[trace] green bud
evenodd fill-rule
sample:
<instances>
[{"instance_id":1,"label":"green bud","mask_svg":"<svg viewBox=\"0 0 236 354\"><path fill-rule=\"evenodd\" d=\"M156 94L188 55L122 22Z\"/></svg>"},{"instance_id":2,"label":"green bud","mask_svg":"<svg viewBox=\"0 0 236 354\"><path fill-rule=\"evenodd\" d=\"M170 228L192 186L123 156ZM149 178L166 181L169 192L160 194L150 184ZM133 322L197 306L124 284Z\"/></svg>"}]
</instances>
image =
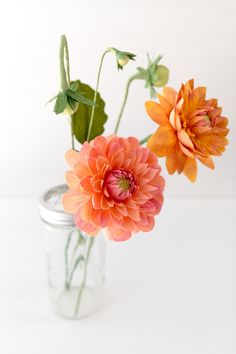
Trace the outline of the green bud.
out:
<instances>
[{"instance_id":1,"label":"green bud","mask_svg":"<svg viewBox=\"0 0 236 354\"><path fill-rule=\"evenodd\" d=\"M121 69L121 71L126 64L130 61L128 60L135 60L136 55L132 53L118 50L119 49L113 48L109 48L108 50L113 53L114 53L116 57L118 70Z\"/></svg>"},{"instance_id":2,"label":"green bud","mask_svg":"<svg viewBox=\"0 0 236 354\"><path fill-rule=\"evenodd\" d=\"M166 66L162 65L157 65L154 73L151 78L152 85L156 87L162 87L166 85L168 81L169 77L169 70Z\"/></svg>"},{"instance_id":3,"label":"green bud","mask_svg":"<svg viewBox=\"0 0 236 354\"><path fill-rule=\"evenodd\" d=\"M149 54L148 56L148 65L147 69L142 68L138 68L138 73L137 73L135 78L140 79L145 81L145 88L149 88L151 97L155 97L156 94L155 87L162 87L166 85L168 81L169 77L169 71L167 67L163 65L159 65L159 63L162 58L161 54L153 60L150 59Z\"/></svg>"},{"instance_id":4,"label":"green bud","mask_svg":"<svg viewBox=\"0 0 236 354\"><path fill-rule=\"evenodd\" d=\"M79 102L78 102L74 100L69 101L70 100L67 96L68 100L68 102L66 107L63 112L66 115L70 116L76 112L79 106Z\"/></svg>"},{"instance_id":5,"label":"green bud","mask_svg":"<svg viewBox=\"0 0 236 354\"><path fill-rule=\"evenodd\" d=\"M129 56L123 53L119 53L117 56L117 60L121 68L122 66L122 69L124 65L125 66L129 61Z\"/></svg>"}]
</instances>

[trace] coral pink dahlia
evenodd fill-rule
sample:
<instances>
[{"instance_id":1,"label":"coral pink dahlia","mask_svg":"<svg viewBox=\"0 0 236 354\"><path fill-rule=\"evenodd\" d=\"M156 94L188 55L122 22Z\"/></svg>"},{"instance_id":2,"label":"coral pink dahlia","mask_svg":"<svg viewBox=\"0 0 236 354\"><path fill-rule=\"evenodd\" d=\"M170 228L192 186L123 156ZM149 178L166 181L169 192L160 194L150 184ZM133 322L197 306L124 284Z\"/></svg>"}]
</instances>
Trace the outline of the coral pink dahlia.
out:
<instances>
[{"instance_id":1,"label":"coral pink dahlia","mask_svg":"<svg viewBox=\"0 0 236 354\"><path fill-rule=\"evenodd\" d=\"M76 226L88 234L94 236L103 228L107 238L111 240L122 241L129 239L133 233L140 231L146 232L151 230L155 224L154 217L160 212L163 202L163 191L165 184L164 178L160 175L161 169L154 153L147 148L140 146L139 141L134 137L124 138L113 136L105 137L99 136L89 143L85 143L79 152L72 150L68 151L66 155L66 159L72 170L66 173L66 177L69 189L63 197L63 204L65 211L74 215L74 221Z\"/></svg>"}]
</instances>

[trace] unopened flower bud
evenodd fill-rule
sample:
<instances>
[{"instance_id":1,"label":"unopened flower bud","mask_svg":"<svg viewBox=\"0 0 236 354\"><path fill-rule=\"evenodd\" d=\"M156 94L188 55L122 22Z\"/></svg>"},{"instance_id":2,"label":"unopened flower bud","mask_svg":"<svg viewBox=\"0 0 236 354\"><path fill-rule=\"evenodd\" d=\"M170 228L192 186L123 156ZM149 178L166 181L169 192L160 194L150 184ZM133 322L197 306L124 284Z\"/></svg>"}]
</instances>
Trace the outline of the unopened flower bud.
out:
<instances>
[{"instance_id":1,"label":"unopened flower bud","mask_svg":"<svg viewBox=\"0 0 236 354\"><path fill-rule=\"evenodd\" d=\"M77 110L79 106L79 102L74 101L73 104L73 108L71 105L67 104L67 105L63 112L65 115L70 116L74 114Z\"/></svg>"},{"instance_id":2,"label":"unopened flower bud","mask_svg":"<svg viewBox=\"0 0 236 354\"><path fill-rule=\"evenodd\" d=\"M163 65L157 65L154 73L151 78L152 85L156 87L162 87L166 85L168 81L169 77L169 71L167 67Z\"/></svg>"},{"instance_id":3,"label":"unopened flower bud","mask_svg":"<svg viewBox=\"0 0 236 354\"><path fill-rule=\"evenodd\" d=\"M123 53L121 53L117 55L117 58L118 62L121 67L125 66L129 61L129 56Z\"/></svg>"},{"instance_id":4,"label":"unopened flower bud","mask_svg":"<svg viewBox=\"0 0 236 354\"><path fill-rule=\"evenodd\" d=\"M128 52L121 51L115 48L109 48L109 51L115 54L116 55L117 65L118 69L120 69L122 70L125 65L130 61L128 60L135 60L136 55L132 53Z\"/></svg>"},{"instance_id":5,"label":"unopened flower bud","mask_svg":"<svg viewBox=\"0 0 236 354\"><path fill-rule=\"evenodd\" d=\"M159 65L159 61L163 58L160 54L155 60L151 60L151 59L148 54L148 65L147 69L142 68L138 68L138 73L136 78L139 79L145 80L145 87L149 88L151 97L155 97L156 93L155 91L155 87L162 87L166 85L168 81L169 77L169 71L167 67L163 65Z\"/></svg>"}]
</instances>

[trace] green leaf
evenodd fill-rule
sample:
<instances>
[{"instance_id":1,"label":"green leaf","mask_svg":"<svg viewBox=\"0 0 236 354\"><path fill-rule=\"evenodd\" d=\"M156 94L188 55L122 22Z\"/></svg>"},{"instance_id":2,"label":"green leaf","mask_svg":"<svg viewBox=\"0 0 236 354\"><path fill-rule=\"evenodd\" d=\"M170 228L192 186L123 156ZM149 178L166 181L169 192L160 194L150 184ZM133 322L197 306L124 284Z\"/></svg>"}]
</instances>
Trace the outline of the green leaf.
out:
<instances>
[{"instance_id":1,"label":"green leaf","mask_svg":"<svg viewBox=\"0 0 236 354\"><path fill-rule=\"evenodd\" d=\"M93 100L83 96L81 93L79 93L77 94L78 100L79 102L85 104L85 105L94 106L95 104ZM86 96L88 95L85 92ZM98 106L97 102L96 105L97 106Z\"/></svg>"},{"instance_id":2,"label":"green leaf","mask_svg":"<svg viewBox=\"0 0 236 354\"><path fill-rule=\"evenodd\" d=\"M54 111L57 115L58 114L62 113L65 109L67 105L67 97L65 93L59 92L59 94L57 96L56 101L54 107Z\"/></svg>"},{"instance_id":3,"label":"green leaf","mask_svg":"<svg viewBox=\"0 0 236 354\"><path fill-rule=\"evenodd\" d=\"M82 93L80 92L75 92L69 89L65 91L67 95L68 98L68 96L70 97L77 102L88 105L93 106L94 106L94 104L93 100L91 100L82 95ZM77 86L78 88L78 85Z\"/></svg>"},{"instance_id":4,"label":"green leaf","mask_svg":"<svg viewBox=\"0 0 236 354\"><path fill-rule=\"evenodd\" d=\"M56 99L58 95L56 95L52 97L45 105L46 106L47 105Z\"/></svg>"},{"instance_id":5,"label":"green leaf","mask_svg":"<svg viewBox=\"0 0 236 354\"><path fill-rule=\"evenodd\" d=\"M78 84L79 83L75 82L74 83L70 85L70 89L73 91L77 91L78 87Z\"/></svg>"},{"instance_id":6,"label":"green leaf","mask_svg":"<svg viewBox=\"0 0 236 354\"><path fill-rule=\"evenodd\" d=\"M163 57L163 55L161 55L157 56L157 57L153 62L154 65L156 66L160 61Z\"/></svg>"},{"instance_id":7,"label":"green leaf","mask_svg":"<svg viewBox=\"0 0 236 354\"><path fill-rule=\"evenodd\" d=\"M66 89L66 92L67 96L68 96L77 101L78 103L78 95L77 97L78 93L78 92L70 90L69 88L67 91Z\"/></svg>"},{"instance_id":8,"label":"green leaf","mask_svg":"<svg viewBox=\"0 0 236 354\"><path fill-rule=\"evenodd\" d=\"M72 119L73 133L78 142L82 144L86 141L88 132L90 119L91 117L92 108L91 106L80 104L76 112L72 115ZM95 109L94 116L93 126L92 127L90 139L91 140L98 136L102 134L104 130L104 125L108 117L104 110L105 103L98 92L97 99L97 105ZM88 85L82 83L78 80L77 82L80 90L84 92L87 99L91 100L93 103L94 95L95 91Z\"/></svg>"}]
</instances>

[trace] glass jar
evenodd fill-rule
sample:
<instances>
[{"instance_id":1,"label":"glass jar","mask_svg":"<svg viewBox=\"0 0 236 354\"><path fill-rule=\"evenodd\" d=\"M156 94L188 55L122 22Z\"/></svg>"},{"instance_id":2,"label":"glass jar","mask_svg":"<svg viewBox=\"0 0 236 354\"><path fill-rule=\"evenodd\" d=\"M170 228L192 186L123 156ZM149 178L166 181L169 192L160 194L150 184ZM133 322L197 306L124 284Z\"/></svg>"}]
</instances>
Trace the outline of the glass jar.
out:
<instances>
[{"instance_id":1,"label":"glass jar","mask_svg":"<svg viewBox=\"0 0 236 354\"><path fill-rule=\"evenodd\" d=\"M101 303L103 292L104 276L105 254L105 241L103 235L98 235L95 237L88 236L74 225L72 215L66 213L63 209L61 201L61 197L67 190L67 185L60 185L45 192L40 198L40 214L43 224L47 256L48 275L48 279L50 294L54 309L58 314L64 317L73 319L85 317L95 312Z\"/></svg>"}]
</instances>

